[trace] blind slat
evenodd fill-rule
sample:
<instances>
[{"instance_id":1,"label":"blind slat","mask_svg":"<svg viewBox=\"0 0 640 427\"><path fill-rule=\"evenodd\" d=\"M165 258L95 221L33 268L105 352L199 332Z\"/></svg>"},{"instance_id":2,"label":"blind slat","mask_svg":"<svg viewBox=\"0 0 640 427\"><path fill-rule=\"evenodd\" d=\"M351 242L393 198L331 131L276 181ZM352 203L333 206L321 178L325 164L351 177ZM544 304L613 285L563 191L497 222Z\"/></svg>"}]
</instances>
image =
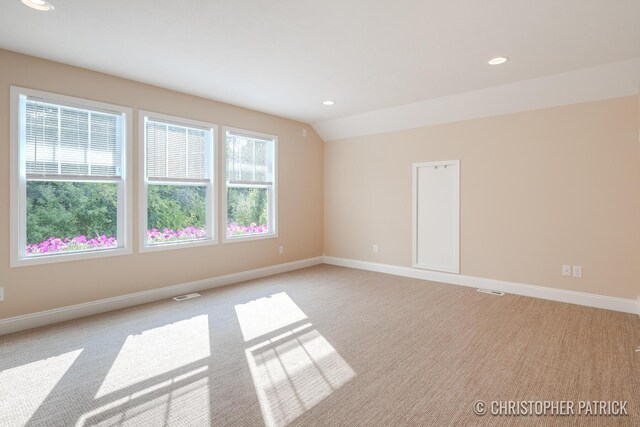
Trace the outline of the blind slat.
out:
<instances>
[{"instance_id":1,"label":"blind slat","mask_svg":"<svg viewBox=\"0 0 640 427\"><path fill-rule=\"evenodd\" d=\"M274 140L255 137L227 131L226 134L226 178L228 182L257 183L273 182L273 176Z\"/></svg>"},{"instance_id":2,"label":"blind slat","mask_svg":"<svg viewBox=\"0 0 640 427\"><path fill-rule=\"evenodd\" d=\"M26 173L30 175L51 176L88 176L117 177L121 176L122 154L122 137L118 131L118 122L123 119L120 115L63 106L27 98L25 108L25 145Z\"/></svg>"},{"instance_id":3,"label":"blind slat","mask_svg":"<svg viewBox=\"0 0 640 427\"><path fill-rule=\"evenodd\" d=\"M145 142L146 146L147 178L151 180L166 179L164 180L179 179L205 180L209 178L208 155L209 150L208 146L212 138L212 131L198 128L194 128L155 120L147 119L145 124L146 128Z\"/></svg>"}]
</instances>

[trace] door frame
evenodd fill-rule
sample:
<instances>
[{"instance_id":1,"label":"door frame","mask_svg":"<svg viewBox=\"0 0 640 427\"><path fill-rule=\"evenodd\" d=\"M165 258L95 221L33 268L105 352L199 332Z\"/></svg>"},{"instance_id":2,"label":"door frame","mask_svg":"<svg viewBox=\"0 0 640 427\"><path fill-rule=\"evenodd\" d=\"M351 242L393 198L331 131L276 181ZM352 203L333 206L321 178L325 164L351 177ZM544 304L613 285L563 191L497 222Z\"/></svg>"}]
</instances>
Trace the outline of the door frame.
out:
<instances>
[{"instance_id":1,"label":"door frame","mask_svg":"<svg viewBox=\"0 0 640 427\"><path fill-rule=\"evenodd\" d=\"M413 163L412 168L412 266L415 268L458 274L460 273L460 160L445 160L441 161L433 161L429 162ZM418 186L418 170L423 167L439 167L441 166L457 166L457 171L452 189L454 192L454 222L457 226L454 233L455 265L453 268L421 264L418 263Z\"/></svg>"}]
</instances>

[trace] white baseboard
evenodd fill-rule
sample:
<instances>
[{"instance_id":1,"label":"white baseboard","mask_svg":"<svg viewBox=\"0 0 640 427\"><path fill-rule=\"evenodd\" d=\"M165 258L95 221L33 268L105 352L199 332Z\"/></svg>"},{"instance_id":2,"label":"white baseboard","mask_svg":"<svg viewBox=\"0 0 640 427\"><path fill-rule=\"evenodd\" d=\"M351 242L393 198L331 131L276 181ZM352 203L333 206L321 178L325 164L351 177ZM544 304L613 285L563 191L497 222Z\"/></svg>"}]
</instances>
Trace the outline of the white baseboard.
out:
<instances>
[{"instance_id":1,"label":"white baseboard","mask_svg":"<svg viewBox=\"0 0 640 427\"><path fill-rule=\"evenodd\" d=\"M334 257L324 256L324 263L332 265L354 268L438 282L477 288L483 288L508 293L562 302L606 309L627 313L640 314L640 298L636 300L566 290L477 277L423 270L406 267Z\"/></svg>"},{"instance_id":2,"label":"white baseboard","mask_svg":"<svg viewBox=\"0 0 640 427\"><path fill-rule=\"evenodd\" d=\"M4 319L0 319L0 335L12 333L69 320L160 300L178 295L205 290L313 266L323 263L420 279L477 288L484 288L502 292L612 310L640 315L640 298L634 300L565 290L455 274L438 272L364 261L325 256L312 258L221 276L110 298Z\"/></svg>"},{"instance_id":3,"label":"white baseboard","mask_svg":"<svg viewBox=\"0 0 640 427\"><path fill-rule=\"evenodd\" d=\"M178 295L205 290L304 268L323 263L323 257L315 257L241 272L155 289L85 303L19 316L4 319L0 319L0 335L6 334L105 312L170 298Z\"/></svg>"}]
</instances>

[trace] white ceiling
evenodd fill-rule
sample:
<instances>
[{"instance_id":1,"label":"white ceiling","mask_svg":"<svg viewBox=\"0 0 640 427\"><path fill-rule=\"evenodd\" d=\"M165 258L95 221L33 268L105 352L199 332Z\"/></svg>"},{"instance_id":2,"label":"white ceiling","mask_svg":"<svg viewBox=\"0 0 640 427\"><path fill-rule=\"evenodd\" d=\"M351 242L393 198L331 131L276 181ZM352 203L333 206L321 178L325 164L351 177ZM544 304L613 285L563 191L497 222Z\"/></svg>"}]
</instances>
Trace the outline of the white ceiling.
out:
<instances>
[{"instance_id":1,"label":"white ceiling","mask_svg":"<svg viewBox=\"0 0 640 427\"><path fill-rule=\"evenodd\" d=\"M269 1L247 0L51 0L57 9L53 12L38 12L23 6L20 0L3 0L0 10L0 47L189 93L311 123L582 68L640 56L640 0L494 0L490 1L416 0L285 0ZM512 60L501 66L488 66L485 61L495 56L508 56ZM324 99L335 99L333 108L321 105Z\"/></svg>"}]
</instances>

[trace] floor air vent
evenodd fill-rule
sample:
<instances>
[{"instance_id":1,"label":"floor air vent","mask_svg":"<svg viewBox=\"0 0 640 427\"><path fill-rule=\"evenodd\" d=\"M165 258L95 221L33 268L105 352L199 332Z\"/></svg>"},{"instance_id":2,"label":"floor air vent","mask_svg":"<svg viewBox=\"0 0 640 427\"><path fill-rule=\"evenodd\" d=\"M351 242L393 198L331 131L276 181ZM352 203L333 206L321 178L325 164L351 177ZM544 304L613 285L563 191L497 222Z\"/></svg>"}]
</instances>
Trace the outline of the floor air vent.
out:
<instances>
[{"instance_id":1,"label":"floor air vent","mask_svg":"<svg viewBox=\"0 0 640 427\"><path fill-rule=\"evenodd\" d=\"M176 301L182 301L198 297L202 296L198 293L192 293L188 294L174 297L172 299Z\"/></svg>"},{"instance_id":2,"label":"floor air vent","mask_svg":"<svg viewBox=\"0 0 640 427\"><path fill-rule=\"evenodd\" d=\"M500 292L487 289L477 289L477 292L479 292L493 295L498 296L503 296L504 294L504 292Z\"/></svg>"}]
</instances>

